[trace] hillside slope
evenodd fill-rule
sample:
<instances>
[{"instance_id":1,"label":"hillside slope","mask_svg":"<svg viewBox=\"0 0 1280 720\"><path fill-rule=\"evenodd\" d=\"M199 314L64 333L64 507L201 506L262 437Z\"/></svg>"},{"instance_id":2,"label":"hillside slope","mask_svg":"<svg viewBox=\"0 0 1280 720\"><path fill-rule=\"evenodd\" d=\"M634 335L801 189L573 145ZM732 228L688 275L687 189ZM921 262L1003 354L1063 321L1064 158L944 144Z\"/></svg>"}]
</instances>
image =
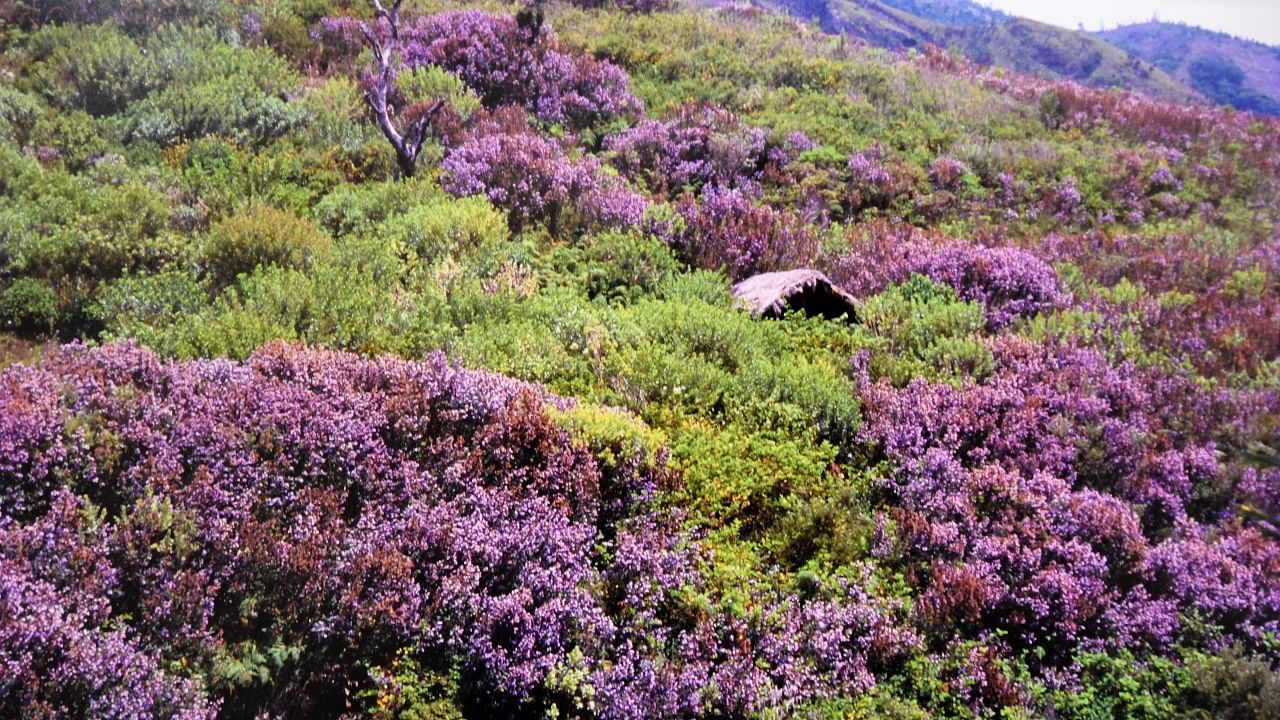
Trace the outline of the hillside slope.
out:
<instances>
[{"instance_id":1,"label":"hillside slope","mask_svg":"<svg viewBox=\"0 0 1280 720\"><path fill-rule=\"evenodd\" d=\"M1086 34L1022 18L1013 18L1002 23L982 27L968 28L950 35L968 57L982 63L1046 77L1068 79L1099 87L1120 87L1160 98L1183 102L1193 101L1196 94L1167 73L1138 58Z\"/></svg>"},{"instance_id":2,"label":"hillside slope","mask_svg":"<svg viewBox=\"0 0 1280 720\"><path fill-rule=\"evenodd\" d=\"M1006 20L1009 16L999 11L968 0L883 0L883 4L893 7L921 18L955 27L983 26Z\"/></svg>"},{"instance_id":3,"label":"hillside slope","mask_svg":"<svg viewBox=\"0 0 1280 720\"><path fill-rule=\"evenodd\" d=\"M1203 97L1189 86L1158 67L1092 35L1022 18L1007 16L974 3L933 0L755 0L758 5L818 23L825 31L847 34L879 47L904 50L930 44L959 50L967 57L981 63L1051 79L1066 79L1098 87L1119 87L1161 99L1185 103L1203 101Z\"/></svg>"},{"instance_id":4,"label":"hillside slope","mask_svg":"<svg viewBox=\"0 0 1280 720\"><path fill-rule=\"evenodd\" d=\"M24 8L0 55L0 718L586 720L1280 718L1280 120L1016 74L939 51L888 52L743 3L704 13L644 0L515 7L419 0L367 27L368 0L289 4L276 0L58 1L59 23ZM756 316L738 300L792 270L816 271L853 300L852 313L832 319L800 295L781 319Z\"/></svg>"},{"instance_id":5,"label":"hillside slope","mask_svg":"<svg viewBox=\"0 0 1280 720\"><path fill-rule=\"evenodd\" d=\"M1210 98L1215 103L1234 106L1238 109L1280 116L1280 48L1196 27L1164 22L1149 22L1121 27L1097 34L1101 38L1135 56L1147 61Z\"/></svg>"}]
</instances>

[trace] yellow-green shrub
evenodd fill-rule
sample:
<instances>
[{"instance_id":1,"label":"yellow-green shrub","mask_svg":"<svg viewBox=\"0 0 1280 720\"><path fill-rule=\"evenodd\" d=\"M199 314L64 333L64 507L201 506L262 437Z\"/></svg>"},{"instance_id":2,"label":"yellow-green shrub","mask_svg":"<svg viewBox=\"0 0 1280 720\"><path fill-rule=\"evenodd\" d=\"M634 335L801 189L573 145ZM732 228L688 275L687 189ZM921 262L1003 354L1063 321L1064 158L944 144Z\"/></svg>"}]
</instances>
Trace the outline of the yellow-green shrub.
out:
<instances>
[{"instance_id":1,"label":"yellow-green shrub","mask_svg":"<svg viewBox=\"0 0 1280 720\"><path fill-rule=\"evenodd\" d=\"M331 240L315 224L285 212L266 206L261 206L229 218L215 225L201 243L197 261L199 270L216 287L224 287L233 283L239 275L249 273L261 266L273 266L305 270L331 253Z\"/></svg>"}]
</instances>

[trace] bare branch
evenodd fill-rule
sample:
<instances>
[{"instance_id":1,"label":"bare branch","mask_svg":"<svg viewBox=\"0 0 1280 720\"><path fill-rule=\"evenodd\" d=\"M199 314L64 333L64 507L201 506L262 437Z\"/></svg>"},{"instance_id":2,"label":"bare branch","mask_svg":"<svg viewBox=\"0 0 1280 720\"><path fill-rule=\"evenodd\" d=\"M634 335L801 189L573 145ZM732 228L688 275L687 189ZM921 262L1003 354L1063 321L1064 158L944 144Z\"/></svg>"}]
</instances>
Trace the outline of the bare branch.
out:
<instances>
[{"instance_id":1,"label":"bare branch","mask_svg":"<svg viewBox=\"0 0 1280 720\"><path fill-rule=\"evenodd\" d=\"M406 177L413 175L416 168L416 160L426 136L432 118L442 104L441 100L432 106L425 115L416 122L407 136L397 128L388 105L388 98L393 80L399 36L399 11L403 0L394 0L389 9L379 0L372 0L379 19L385 19L389 26L389 34L385 42L379 39L376 29L369 23L361 23L360 28L378 66L365 93L365 98L378 126L395 151L401 172Z\"/></svg>"},{"instance_id":2,"label":"bare branch","mask_svg":"<svg viewBox=\"0 0 1280 720\"><path fill-rule=\"evenodd\" d=\"M435 115L444 107L445 100L436 100L417 122L412 140L409 146L411 153L415 160L420 152L421 148L425 141L427 134Z\"/></svg>"}]
</instances>

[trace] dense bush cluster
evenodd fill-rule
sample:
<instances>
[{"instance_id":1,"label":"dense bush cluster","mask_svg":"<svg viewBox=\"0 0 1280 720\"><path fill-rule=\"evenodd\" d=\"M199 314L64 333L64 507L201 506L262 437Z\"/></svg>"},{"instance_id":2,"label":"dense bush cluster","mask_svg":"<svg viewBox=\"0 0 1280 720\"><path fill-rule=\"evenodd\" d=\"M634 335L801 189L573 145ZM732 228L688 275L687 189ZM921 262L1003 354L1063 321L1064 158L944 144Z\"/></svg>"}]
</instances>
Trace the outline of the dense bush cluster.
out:
<instances>
[{"instance_id":1,"label":"dense bush cluster","mask_svg":"<svg viewBox=\"0 0 1280 720\"><path fill-rule=\"evenodd\" d=\"M663 707L673 717L801 704L827 694L864 690L874 683L868 663L885 662L915 641L893 625L893 610L856 585L843 583L812 599L780 598L760 588L752 612L696 617L685 594L704 592L697 541L648 508L664 471L662 458L635 441L628 419L549 397L531 385L453 368L439 355L417 364L271 346L242 366L222 361L170 364L128 344L95 351L70 347L35 368L14 367L0 375L4 488L0 529L6 713L205 716L300 710L329 714L351 694L371 708L393 703L419 713L434 701L455 702L472 712L537 715L561 706L607 717L637 717ZM423 697L425 687L403 687L405 679L447 686L438 697ZM567 430L554 419L568 412Z\"/></svg>"},{"instance_id":2,"label":"dense bush cluster","mask_svg":"<svg viewBox=\"0 0 1280 720\"><path fill-rule=\"evenodd\" d=\"M551 28L541 26L536 18L521 23L511 16L464 10L422 17L417 23L399 29L404 63L408 68L435 66L454 74L477 92L486 107L521 106L541 121L583 129L609 122L615 117L633 115L643 108L639 100L629 92L627 74L612 63L597 61L591 56L561 49ZM356 19L345 16L323 20L318 36L346 52L356 52L362 40ZM385 23L374 31L390 32Z\"/></svg>"},{"instance_id":3,"label":"dense bush cluster","mask_svg":"<svg viewBox=\"0 0 1280 720\"><path fill-rule=\"evenodd\" d=\"M387 18L359 1L118 1L17 3L0 66L0 716L55 717L1067 718L1277 717L1280 705L1280 121L995 71L932 48L901 56L857 46L750 7L692 11L653 2L534 4L519 10L405 2L387 69L386 118L424 131L410 168L373 120L370 48L390 38ZM734 302L732 284L760 272L818 268L855 301L853 315L758 320Z\"/></svg>"}]
</instances>

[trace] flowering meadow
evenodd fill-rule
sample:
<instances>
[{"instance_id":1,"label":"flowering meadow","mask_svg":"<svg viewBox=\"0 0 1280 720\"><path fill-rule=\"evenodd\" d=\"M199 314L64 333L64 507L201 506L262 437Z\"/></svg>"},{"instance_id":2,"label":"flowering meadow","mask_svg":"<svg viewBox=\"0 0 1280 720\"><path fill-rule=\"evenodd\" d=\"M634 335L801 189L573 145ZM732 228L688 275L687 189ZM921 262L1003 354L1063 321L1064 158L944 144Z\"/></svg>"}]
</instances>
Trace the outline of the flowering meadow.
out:
<instances>
[{"instance_id":1,"label":"flowering meadow","mask_svg":"<svg viewBox=\"0 0 1280 720\"><path fill-rule=\"evenodd\" d=\"M1280 120L1006 73L934 48L891 54L740 3L708 10L646 0L511 5L344 0L55 0L0 6L0 696L0 718L841 718L1058 720L1280 718ZM815 268L857 301L852 316L757 319L734 301L732 284L763 272Z\"/></svg>"}]
</instances>

